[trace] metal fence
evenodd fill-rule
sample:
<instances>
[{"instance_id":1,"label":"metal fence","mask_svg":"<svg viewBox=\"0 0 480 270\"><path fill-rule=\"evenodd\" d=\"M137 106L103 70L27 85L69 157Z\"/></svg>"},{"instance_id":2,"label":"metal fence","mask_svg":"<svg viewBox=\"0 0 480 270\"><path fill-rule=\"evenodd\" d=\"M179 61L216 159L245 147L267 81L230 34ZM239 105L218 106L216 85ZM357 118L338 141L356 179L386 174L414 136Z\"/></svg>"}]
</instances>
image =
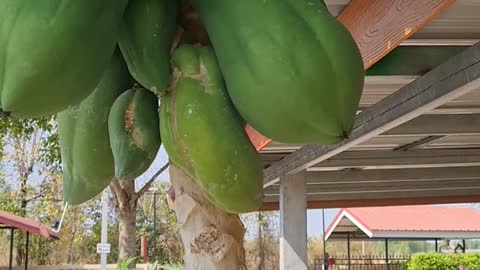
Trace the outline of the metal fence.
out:
<instances>
[{"instance_id":1,"label":"metal fence","mask_svg":"<svg viewBox=\"0 0 480 270\"><path fill-rule=\"evenodd\" d=\"M40 266L30 265L28 266L28 270L100 270L101 268L100 264L84 264L82 265L58 265ZM117 264L107 264L106 270L114 270L118 269ZM136 269L140 269L145 270L147 269L147 264L141 264L137 263L136 265ZM19 266L11 268L14 270L24 270L24 266ZM0 266L0 270L9 270L8 266Z\"/></svg>"},{"instance_id":2,"label":"metal fence","mask_svg":"<svg viewBox=\"0 0 480 270\"><path fill-rule=\"evenodd\" d=\"M350 260L345 256L335 256L327 259L327 263L322 257L316 257L314 260L314 270L382 270L406 270L406 263L410 257L408 256L389 256L388 261L388 265L386 258L381 256L351 256Z\"/></svg>"}]
</instances>

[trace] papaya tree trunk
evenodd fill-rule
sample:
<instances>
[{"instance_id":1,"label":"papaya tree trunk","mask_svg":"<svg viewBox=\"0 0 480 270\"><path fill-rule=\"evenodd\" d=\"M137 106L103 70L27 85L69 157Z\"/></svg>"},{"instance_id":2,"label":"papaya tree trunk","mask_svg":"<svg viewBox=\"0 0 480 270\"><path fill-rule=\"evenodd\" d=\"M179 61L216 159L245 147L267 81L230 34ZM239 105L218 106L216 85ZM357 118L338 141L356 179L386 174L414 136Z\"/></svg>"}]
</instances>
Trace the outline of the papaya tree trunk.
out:
<instances>
[{"instance_id":1,"label":"papaya tree trunk","mask_svg":"<svg viewBox=\"0 0 480 270\"><path fill-rule=\"evenodd\" d=\"M205 198L196 182L181 169L173 164L170 167L170 179L175 191L175 199L173 207L176 213L180 236L184 246L185 252L184 259L185 269L190 270L246 270L245 257L245 251L243 245L243 240L245 229L238 215L230 214L218 209Z\"/></svg>"}]
</instances>

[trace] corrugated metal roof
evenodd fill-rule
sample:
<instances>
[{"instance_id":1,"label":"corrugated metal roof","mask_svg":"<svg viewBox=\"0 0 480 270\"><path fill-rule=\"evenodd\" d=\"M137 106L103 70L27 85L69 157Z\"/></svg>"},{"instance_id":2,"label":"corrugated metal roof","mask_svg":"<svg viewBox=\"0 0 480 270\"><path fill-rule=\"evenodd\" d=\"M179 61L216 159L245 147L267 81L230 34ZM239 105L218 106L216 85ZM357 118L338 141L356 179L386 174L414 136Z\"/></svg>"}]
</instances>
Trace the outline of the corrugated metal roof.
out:
<instances>
[{"instance_id":1,"label":"corrugated metal roof","mask_svg":"<svg viewBox=\"0 0 480 270\"><path fill-rule=\"evenodd\" d=\"M428 206L397 206L395 207L379 207L357 208L351 208L343 209L356 218L360 222L369 228L373 231L475 231L480 232L480 212L470 207L450 207Z\"/></svg>"},{"instance_id":2,"label":"corrugated metal roof","mask_svg":"<svg viewBox=\"0 0 480 270\"><path fill-rule=\"evenodd\" d=\"M480 212L471 207L420 206L393 206L385 207L347 208L341 209L326 231L326 238L341 235L347 233L357 236L360 234L370 238L426 238L430 237L435 238L474 238L480 236Z\"/></svg>"},{"instance_id":3,"label":"corrugated metal roof","mask_svg":"<svg viewBox=\"0 0 480 270\"><path fill-rule=\"evenodd\" d=\"M27 232L44 237L45 238L50 238L59 239L58 234L50 229L44 225L38 222L28 219L11 214L6 212L0 211L0 223L8 227L12 227Z\"/></svg>"}]
</instances>

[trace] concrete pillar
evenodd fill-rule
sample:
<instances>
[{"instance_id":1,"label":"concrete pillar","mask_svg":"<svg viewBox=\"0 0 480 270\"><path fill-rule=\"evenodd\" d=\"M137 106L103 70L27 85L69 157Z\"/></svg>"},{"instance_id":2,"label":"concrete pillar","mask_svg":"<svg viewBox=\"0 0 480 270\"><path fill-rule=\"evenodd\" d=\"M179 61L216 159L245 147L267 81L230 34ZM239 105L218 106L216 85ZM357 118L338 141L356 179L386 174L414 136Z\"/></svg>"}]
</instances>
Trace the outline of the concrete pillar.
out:
<instances>
[{"instance_id":1,"label":"concrete pillar","mask_svg":"<svg viewBox=\"0 0 480 270\"><path fill-rule=\"evenodd\" d=\"M307 270L307 220L306 185L305 187L306 172L304 171L297 174L284 176L280 178L280 270Z\"/></svg>"}]
</instances>

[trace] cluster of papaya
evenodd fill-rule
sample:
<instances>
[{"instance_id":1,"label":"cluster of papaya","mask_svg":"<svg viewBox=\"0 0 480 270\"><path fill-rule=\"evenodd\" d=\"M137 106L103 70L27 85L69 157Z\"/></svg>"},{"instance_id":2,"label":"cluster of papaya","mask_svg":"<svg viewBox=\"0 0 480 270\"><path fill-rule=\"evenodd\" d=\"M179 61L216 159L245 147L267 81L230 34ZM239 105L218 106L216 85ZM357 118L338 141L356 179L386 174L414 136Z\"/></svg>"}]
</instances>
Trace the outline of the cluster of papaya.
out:
<instances>
[{"instance_id":1,"label":"cluster of papaya","mask_svg":"<svg viewBox=\"0 0 480 270\"><path fill-rule=\"evenodd\" d=\"M0 107L2 111L15 117L34 117L57 114L64 178L64 197L71 204L80 204L99 194L114 178L130 181L143 174L152 163L162 142L171 161L195 179L208 199L219 208L232 213L255 211L262 203L262 162L244 129L247 123L265 136L280 142L331 144L338 143L350 134L363 87L364 71L360 53L350 34L329 12L323 1L291 0L262 1L254 0L82 0L47 0L43 1L8 0L0 2ZM207 37L186 31L183 27L186 6L197 14Z\"/></svg>"}]
</instances>

